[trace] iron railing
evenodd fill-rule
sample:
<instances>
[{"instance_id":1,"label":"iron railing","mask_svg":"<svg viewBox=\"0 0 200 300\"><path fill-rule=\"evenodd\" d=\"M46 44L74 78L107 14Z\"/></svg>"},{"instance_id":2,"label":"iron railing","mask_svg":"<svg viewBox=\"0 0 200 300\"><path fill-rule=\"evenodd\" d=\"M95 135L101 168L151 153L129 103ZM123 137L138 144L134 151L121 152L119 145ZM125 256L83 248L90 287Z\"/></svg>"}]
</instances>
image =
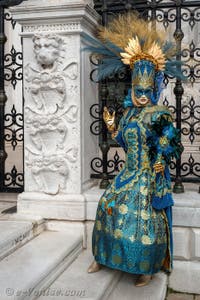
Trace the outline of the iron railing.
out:
<instances>
[{"instance_id":1,"label":"iron railing","mask_svg":"<svg viewBox=\"0 0 200 300\"><path fill-rule=\"evenodd\" d=\"M184 61L183 70L188 79L188 84L191 85L191 91L197 88L197 84L200 79L200 49L198 46L197 34L194 34L195 29L200 23L200 1L169 0L169 1L158 0L140 1L125 0L123 1L98 0L94 1L96 10L102 17L102 24L106 25L111 18L117 14L128 11L135 10L139 11L140 15L154 21L154 26L162 26L166 31L169 27L173 28L173 36L178 52L177 59ZM174 93L175 103L171 103L166 95L162 103L168 106L171 110L174 116L176 127L181 129L183 143L190 144L191 147L189 151L183 153L182 157L186 157L186 160L179 159L170 163L172 179L175 181L173 192L180 193L184 191L184 187L182 182L200 182L200 100L198 95L188 95L189 99L186 103L182 101L184 93L184 83L177 79L166 77L164 83L169 90L171 84L174 85L173 91ZM101 179L100 188L106 188L109 183L109 179L112 179L120 169L124 162L120 155L118 146L112 141L102 118L102 110L105 105L116 110L119 117L122 113L122 101L129 87L128 81L124 73L117 76L112 76L99 83L99 104L94 104L90 109L90 113L94 120L90 126L92 134L99 136L99 145L102 153L97 157L94 157L91 162L91 166L92 172L91 177ZM186 23L187 29L192 33L187 35L193 37L186 47L183 42L185 37L183 28ZM91 80L95 81L95 67L91 74ZM110 152L115 147L114 155L110 158ZM91 62L95 65L92 57ZM196 147L195 151L191 150Z\"/></svg>"},{"instance_id":2,"label":"iron railing","mask_svg":"<svg viewBox=\"0 0 200 300\"><path fill-rule=\"evenodd\" d=\"M16 111L15 105L13 105L10 113L5 114L5 105L7 100L7 96L5 90L5 81L9 81L12 85L13 89L15 89L17 82L22 80L22 52L16 51L14 45L9 53L5 53L5 44L7 40L5 33L5 22L11 22L13 29L15 28L15 23L11 17L6 9L12 6L20 4L24 0L0 0L0 192L23 192L23 172L18 172L16 167L14 164L10 172L6 172L5 167L5 163L8 156L5 149L5 142L10 143L13 150L15 151L17 146L18 142L23 142L23 114Z\"/></svg>"}]
</instances>

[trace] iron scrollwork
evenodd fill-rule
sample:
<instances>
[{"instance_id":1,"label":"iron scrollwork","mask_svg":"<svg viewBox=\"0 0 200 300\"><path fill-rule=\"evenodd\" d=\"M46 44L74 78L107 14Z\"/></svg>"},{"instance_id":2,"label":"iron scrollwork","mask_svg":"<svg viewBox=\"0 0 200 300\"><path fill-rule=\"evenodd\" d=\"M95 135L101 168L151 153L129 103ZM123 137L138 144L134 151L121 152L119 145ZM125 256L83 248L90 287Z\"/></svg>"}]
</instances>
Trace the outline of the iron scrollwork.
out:
<instances>
[{"instance_id":1,"label":"iron scrollwork","mask_svg":"<svg viewBox=\"0 0 200 300\"><path fill-rule=\"evenodd\" d=\"M11 110L11 113L7 114L5 114L5 132L6 132L4 137L7 142L11 143L13 151L15 151L16 147L18 143L23 141L23 114L19 113L17 113L15 106L14 104Z\"/></svg>"},{"instance_id":2,"label":"iron scrollwork","mask_svg":"<svg viewBox=\"0 0 200 300\"><path fill-rule=\"evenodd\" d=\"M14 20L13 19L11 15L7 10L4 14L4 17L6 21L10 21L13 29L14 30L16 25L16 21Z\"/></svg>"},{"instance_id":3,"label":"iron scrollwork","mask_svg":"<svg viewBox=\"0 0 200 300\"><path fill-rule=\"evenodd\" d=\"M113 174L120 171L123 167L125 162L123 159L121 159L117 151L115 151L115 155L114 153L113 159L108 160L108 169L109 167L108 175Z\"/></svg>"},{"instance_id":4,"label":"iron scrollwork","mask_svg":"<svg viewBox=\"0 0 200 300\"><path fill-rule=\"evenodd\" d=\"M172 23L176 20L176 16L175 9L173 8L171 8L167 10L159 9L156 11L156 20L157 22L162 24L165 29L165 30L169 27L170 23Z\"/></svg>"},{"instance_id":5,"label":"iron scrollwork","mask_svg":"<svg viewBox=\"0 0 200 300\"><path fill-rule=\"evenodd\" d=\"M183 48L181 54L183 59L184 65L183 71L185 76L187 76L191 83L194 84L196 80L200 79L200 48L195 46L195 44L193 40L192 40L188 48Z\"/></svg>"},{"instance_id":6,"label":"iron scrollwork","mask_svg":"<svg viewBox=\"0 0 200 300\"><path fill-rule=\"evenodd\" d=\"M90 126L90 130L93 135L100 135L102 132L102 125L101 127L102 121L102 116L101 109L99 104L93 104L90 108L90 113L91 117L95 119L91 124Z\"/></svg>"},{"instance_id":7,"label":"iron scrollwork","mask_svg":"<svg viewBox=\"0 0 200 300\"><path fill-rule=\"evenodd\" d=\"M113 158L109 159L107 162L107 168L108 166L107 174L109 179L111 179L123 168L125 161L122 159L121 159L119 154L117 150L116 150L114 155ZM91 164L91 169L96 173L92 174L93 179L94 178L102 178L101 173L102 175L103 159L99 157L96 157L92 159Z\"/></svg>"},{"instance_id":8,"label":"iron scrollwork","mask_svg":"<svg viewBox=\"0 0 200 300\"><path fill-rule=\"evenodd\" d=\"M12 189L13 191L17 191L16 188L20 189L23 188L24 176L24 174L18 172L15 165L14 165L10 173L8 172L5 173L5 189L8 191Z\"/></svg>"},{"instance_id":9,"label":"iron scrollwork","mask_svg":"<svg viewBox=\"0 0 200 300\"><path fill-rule=\"evenodd\" d=\"M106 1L94 0L95 8L102 17L102 22L105 26L112 16L125 11L135 9L139 11L140 15L151 20L155 20L155 26L159 25L163 26L163 29L167 30L171 24L175 25L174 36L174 40L179 53L177 59L183 62L182 68L185 75L188 79L187 83L193 85L199 82L200 76L200 49L193 38L186 47L183 24L187 24L187 30L194 32L196 24L200 24L200 1L174 0L165 1L161 0L137 1L130 0L124 1L116 1L108 0ZM175 103L168 100L168 96L164 97L163 102L171 111L176 125L181 131L182 136L187 137L191 146L195 143L200 133L200 106L197 101L196 97L190 96L190 100L186 103L182 102L182 98L185 85L179 79L175 82L174 78L165 75L164 84L166 87L170 84L174 85L174 94L176 99ZM90 112L91 116L95 119L91 125L91 132L99 137L100 147L104 152L101 158L99 157L94 158L91 163L92 172L91 177L101 178L113 178L123 164L117 151L113 151L113 158L108 159L107 152L117 146L109 138L109 134L106 128L102 126L102 118L100 106L105 105L105 99L100 98L100 104L92 106ZM172 178L175 182L175 192L183 192L183 188L182 181L198 181L200 177L200 164L191 152L189 157L186 161L176 160L172 160L170 166ZM100 82L100 96L102 92L102 88L107 91L106 100L106 105L114 108L120 111L120 100L126 93L128 88L125 78L118 78L114 77L109 79L102 85ZM90 77L94 80L94 75L96 71L96 67L94 64L94 70ZM93 114L95 109L97 114Z\"/></svg>"},{"instance_id":10,"label":"iron scrollwork","mask_svg":"<svg viewBox=\"0 0 200 300\"><path fill-rule=\"evenodd\" d=\"M23 116L21 113L17 113L15 106L12 107L11 113L5 114L5 105L7 98L5 88L5 81L9 81L14 89L15 89L17 82L22 80L23 75L22 72L22 52L16 50L13 44L10 53L5 54L5 49L4 49L7 38L5 34L5 22L10 22L14 31L16 23L12 18L8 10L7 9L11 6L17 5L23 2L23 0L0 0L0 37L1 35L0 44L0 95L2 95L1 99L0 114L0 126L1 130L0 139L0 153L2 153L2 157L0 161L0 192L23 192L23 173L19 172L18 171L15 165L12 167L10 172L6 172L6 159L8 159L8 155L5 148L5 142L10 143L14 152L18 144L23 142Z\"/></svg>"},{"instance_id":11,"label":"iron scrollwork","mask_svg":"<svg viewBox=\"0 0 200 300\"><path fill-rule=\"evenodd\" d=\"M199 7L197 7L194 9L190 9L186 7L184 7L181 17L182 21L187 22L188 22L188 23L192 31L193 29L196 23L197 24L200 20L200 9ZM198 6L198 4L196 5Z\"/></svg>"},{"instance_id":12,"label":"iron scrollwork","mask_svg":"<svg viewBox=\"0 0 200 300\"><path fill-rule=\"evenodd\" d=\"M182 176L185 177L189 175L194 175L196 177L200 178L200 163L194 161L196 160L194 159L192 154L190 154L188 161L189 162L186 162L182 163L181 168L182 172Z\"/></svg>"},{"instance_id":13,"label":"iron scrollwork","mask_svg":"<svg viewBox=\"0 0 200 300\"><path fill-rule=\"evenodd\" d=\"M188 136L191 144L193 144L196 136L200 136L200 105L196 105L195 101L193 97L192 96L188 104L189 105L183 105L182 108L182 125L183 123L182 130L182 134Z\"/></svg>"},{"instance_id":14,"label":"iron scrollwork","mask_svg":"<svg viewBox=\"0 0 200 300\"><path fill-rule=\"evenodd\" d=\"M22 56L22 52L17 52L14 47L13 44L10 53L7 53L4 58L5 63L4 67L5 73L4 78L6 81L10 81L14 89L15 89L17 82L17 81L21 81L23 79L22 66L22 61L23 57Z\"/></svg>"}]
</instances>

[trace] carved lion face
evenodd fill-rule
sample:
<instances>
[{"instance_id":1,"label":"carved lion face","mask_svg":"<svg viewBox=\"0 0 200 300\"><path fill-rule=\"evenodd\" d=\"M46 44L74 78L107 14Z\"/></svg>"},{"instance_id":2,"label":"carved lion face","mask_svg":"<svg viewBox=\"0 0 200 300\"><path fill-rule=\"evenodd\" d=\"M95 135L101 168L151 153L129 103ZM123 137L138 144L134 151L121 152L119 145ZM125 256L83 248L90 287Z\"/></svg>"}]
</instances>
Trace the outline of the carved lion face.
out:
<instances>
[{"instance_id":1,"label":"carved lion face","mask_svg":"<svg viewBox=\"0 0 200 300\"><path fill-rule=\"evenodd\" d=\"M37 62L44 68L49 68L53 67L54 63L58 60L63 43L63 39L56 35L35 35L33 39L34 47L34 51Z\"/></svg>"}]
</instances>

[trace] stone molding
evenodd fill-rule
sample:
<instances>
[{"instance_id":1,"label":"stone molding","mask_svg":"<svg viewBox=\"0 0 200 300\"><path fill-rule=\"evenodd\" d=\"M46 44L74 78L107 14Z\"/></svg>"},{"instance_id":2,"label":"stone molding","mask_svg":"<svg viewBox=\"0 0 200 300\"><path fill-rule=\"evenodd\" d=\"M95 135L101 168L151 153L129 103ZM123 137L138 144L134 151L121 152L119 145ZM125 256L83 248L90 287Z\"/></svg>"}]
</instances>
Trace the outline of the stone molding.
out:
<instances>
[{"instance_id":1,"label":"stone molding","mask_svg":"<svg viewBox=\"0 0 200 300\"><path fill-rule=\"evenodd\" d=\"M34 25L25 25L23 28L23 35L27 33L50 31L51 32L55 31L64 32L80 32L81 27L79 22L70 22L68 23L62 23L52 24Z\"/></svg>"},{"instance_id":2,"label":"stone molding","mask_svg":"<svg viewBox=\"0 0 200 300\"><path fill-rule=\"evenodd\" d=\"M80 33L83 29L92 32L97 25L100 18L97 12L89 5L84 3L84 1L72 2L70 3L66 0L62 1L62 5L60 1L45 1L47 2L30 0L28 5L26 2L22 2L20 5L10 8L10 11L16 21L18 21L23 27L23 31L20 36L28 36L36 32L47 31L62 32L66 34L71 33Z\"/></svg>"}]
</instances>

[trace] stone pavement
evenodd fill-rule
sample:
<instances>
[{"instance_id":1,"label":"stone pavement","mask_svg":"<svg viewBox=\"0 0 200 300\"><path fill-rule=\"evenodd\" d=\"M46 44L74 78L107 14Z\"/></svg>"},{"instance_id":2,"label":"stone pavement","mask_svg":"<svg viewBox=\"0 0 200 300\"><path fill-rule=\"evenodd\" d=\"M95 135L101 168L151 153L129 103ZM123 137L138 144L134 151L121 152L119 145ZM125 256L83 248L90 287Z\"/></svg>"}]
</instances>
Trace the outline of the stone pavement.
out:
<instances>
[{"instance_id":1,"label":"stone pavement","mask_svg":"<svg viewBox=\"0 0 200 300\"><path fill-rule=\"evenodd\" d=\"M168 293L168 297L167 295L166 300L200 300L200 295L190 294L176 293L172 292L174 293Z\"/></svg>"}]
</instances>

